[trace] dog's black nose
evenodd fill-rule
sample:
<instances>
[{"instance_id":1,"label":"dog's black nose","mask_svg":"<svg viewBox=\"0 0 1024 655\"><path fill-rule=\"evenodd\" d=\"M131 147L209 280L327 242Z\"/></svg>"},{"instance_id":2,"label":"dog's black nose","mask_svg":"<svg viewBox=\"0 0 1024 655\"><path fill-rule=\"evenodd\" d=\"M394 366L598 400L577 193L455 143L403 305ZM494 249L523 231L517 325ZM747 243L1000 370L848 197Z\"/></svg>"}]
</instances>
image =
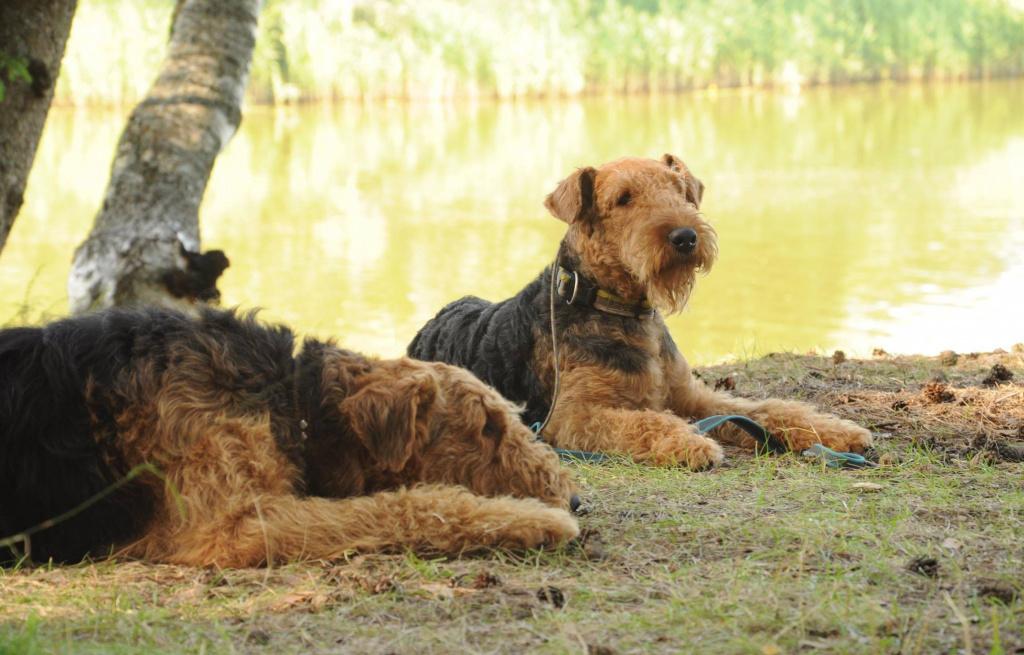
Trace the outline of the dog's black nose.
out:
<instances>
[{"instance_id":1,"label":"dog's black nose","mask_svg":"<svg viewBox=\"0 0 1024 655\"><path fill-rule=\"evenodd\" d=\"M668 236L670 242L679 253L686 254L692 253L696 247L698 239L696 231L691 228L678 228L671 231Z\"/></svg>"},{"instance_id":2,"label":"dog's black nose","mask_svg":"<svg viewBox=\"0 0 1024 655\"><path fill-rule=\"evenodd\" d=\"M570 508L572 512L576 512L576 510L581 506L581 501L578 495L573 494L570 500Z\"/></svg>"}]
</instances>

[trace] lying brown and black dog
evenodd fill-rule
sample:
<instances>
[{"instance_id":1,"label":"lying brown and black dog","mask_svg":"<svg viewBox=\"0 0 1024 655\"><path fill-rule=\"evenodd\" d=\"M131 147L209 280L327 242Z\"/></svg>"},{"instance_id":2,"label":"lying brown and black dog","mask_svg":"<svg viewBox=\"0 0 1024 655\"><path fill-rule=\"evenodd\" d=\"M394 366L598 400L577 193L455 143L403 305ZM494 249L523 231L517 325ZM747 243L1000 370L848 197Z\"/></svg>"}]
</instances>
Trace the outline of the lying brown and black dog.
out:
<instances>
[{"instance_id":1,"label":"lying brown and black dog","mask_svg":"<svg viewBox=\"0 0 1024 655\"><path fill-rule=\"evenodd\" d=\"M405 359L378 361L318 340L305 340L297 356L294 335L285 327L263 325L250 316L208 309L197 320L165 309L107 311L44 326L0 330L0 538L21 535L5 559L26 555L37 561L70 561L113 554L188 565L252 566L274 561L336 558L350 551L403 549L455 553L489 547L527 548L562 542L578 534L577 524L566 508L577 503L574 484L549 447L535 442L510 403L463 369ZM61 517L52 527L38 528L54 517Z\"/></svg>"},{"instance_id":2,"label":"lying brown and black dog","mask_svg":"<svg viewBox=\"0 0 1024 655\"><path fill-rule=\"evenodd\" d=\"M512 400L525 404L524 420L545 426L543 437L560 448L627 454L637 461L702 469L721 462L725 453L718 442L701 434L690 421L716 415L745 414L762 424L776 439L798 452L818 443L843 451L862 451L873 442L868 430L803 403L779 399L751 400L709 389L696 377L669 332L662 316L683 310L699 272L709 270L717 254L717 235L699 208L705 187L679 158L667 154L660 160L625 158L601 166L581 168L563 180L544 202L551 214L568 224L556 266L549 267L512 298L493 303L470 295L448 305L423 326L407 349L412 358L464 366ZM757 442L733 426L722 426L715 437L753 448Z\"/></svg>"}]
</instances>

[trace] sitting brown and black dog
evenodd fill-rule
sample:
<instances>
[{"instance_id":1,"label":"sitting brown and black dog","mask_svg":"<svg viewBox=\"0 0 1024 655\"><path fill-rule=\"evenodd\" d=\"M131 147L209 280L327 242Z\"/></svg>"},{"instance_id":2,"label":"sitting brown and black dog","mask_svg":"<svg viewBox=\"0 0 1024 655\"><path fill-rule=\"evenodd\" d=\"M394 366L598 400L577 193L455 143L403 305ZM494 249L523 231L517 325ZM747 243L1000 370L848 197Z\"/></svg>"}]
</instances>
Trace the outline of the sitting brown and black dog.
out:
<instances>
[{"instance_id":1,"label":"sitting brown and black dog","mask_svg":"<svg viewBox=\"0 0 1024 655\"><path fill-rule=\"evenodd\" d=\"M375 360L322 341L307 339L298 352L292 331L231 312L206 310L196 319L165 309L108 310L43 326L0 330L0 537L12 550L1 558L69 562L112 555L183 564L240 567L300 559L331 559L352 551L407 549L454 554L489 547L528 548L560 543L578 534L577 523L566 509L577 504L574 483L548 446L536 443L509 402L461 368L408 360Z\"/></svg>"},{"instance_id":2,"label":"sitting brown and black dog","mask_svg":"<svg viewBox=\"0 0 1024 655\"><path fill-rule=\"evenodd\" d=\"M678 158L666 154L661 160L626 158L597 167L581 168L562 181L544 202L550 212L568 225L555 266L545 270L514 297L494 303L472 296L450 303L422 328L408 348L410 357L464 366L513 401L525 404L524 421L547 424L542 436L557 447L628 455L639 461L662 465L680 464L699 469L722 461L723 450L715 440L701 435L689 421L715 415L745 414L759 422L787 447L798 451L819 442L842 451L863 451L871 442L870 432L850 422L819 412L805 403L773 399L754 401L711 390L695 377L675 344L660 314L682 311L699 272L710 270L717 254L716 233L699 209L705 187ZM756 441L733 426L724 426L715 433L722 439L753 447Z\"/></svg>"}]
</instances>

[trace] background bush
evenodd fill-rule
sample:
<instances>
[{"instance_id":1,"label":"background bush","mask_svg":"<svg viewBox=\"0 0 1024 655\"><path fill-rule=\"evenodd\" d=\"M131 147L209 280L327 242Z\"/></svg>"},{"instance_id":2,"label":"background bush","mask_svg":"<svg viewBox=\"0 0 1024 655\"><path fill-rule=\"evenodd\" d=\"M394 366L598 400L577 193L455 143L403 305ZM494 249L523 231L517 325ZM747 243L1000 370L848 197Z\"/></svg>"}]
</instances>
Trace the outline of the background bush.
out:
<instances>
[{"instance_id":1,"label":"background bush","mask_svg":"<svg viewBox=\"0 0 1024 655\"><path fill-rule=\"evenodd\" d=\"M434 98L458 96L518 97L590 93L667 92L712 86L763 86L888 80L971 78L1018 75L1024 72L1024 11L1008 0L548 0L268 0L261 21L249 99L266 102L352 98ZM57 94L60 102L118 104L137 100L150 83L165 46L173 0L81 0Z\"/></svg>"}]
</instances>

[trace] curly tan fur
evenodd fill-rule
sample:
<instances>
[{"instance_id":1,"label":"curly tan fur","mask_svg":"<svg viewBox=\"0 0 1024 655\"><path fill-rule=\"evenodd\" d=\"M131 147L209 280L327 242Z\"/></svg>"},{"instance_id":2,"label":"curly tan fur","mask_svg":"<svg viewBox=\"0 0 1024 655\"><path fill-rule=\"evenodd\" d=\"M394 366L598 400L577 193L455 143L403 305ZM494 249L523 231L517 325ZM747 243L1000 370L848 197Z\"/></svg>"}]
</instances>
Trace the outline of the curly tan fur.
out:
<instances>
[{"instance_id":1,"label":"curly tan fur","mask_svg":"<svg viewBox=\"0 0 1024 655\"><path fill-rule=\"evenodd\" d=\"M563 542L577 533L575 521L564 510L575 487L551 450L534 441L507 401L460 368L408 360L347 362L338 357L333 364L355 370L355 376L325 366L324 379L346 379L351 393L335 407L365 451L326 448L310 465L310 476L325 496L346 498L368 492L373 494L345 500L296 497L295 481L302 473L275 448L268 417L236 417L232 399L219 394L204 394L193 373L160 381L154 413L163 418L147 443L147 459L163 470L172 486L185 491L179 499L165 494L160 514L145 537L125 550L127 554L160 561L227 566L250 566L269 561L336 558L349 551L411 548L429 552L456 553L488 547L527 548ZM200 362L190 363L182 371L205 371ZM125 435L138 433L125 425Z\"/></svg>"}]
</instances>

